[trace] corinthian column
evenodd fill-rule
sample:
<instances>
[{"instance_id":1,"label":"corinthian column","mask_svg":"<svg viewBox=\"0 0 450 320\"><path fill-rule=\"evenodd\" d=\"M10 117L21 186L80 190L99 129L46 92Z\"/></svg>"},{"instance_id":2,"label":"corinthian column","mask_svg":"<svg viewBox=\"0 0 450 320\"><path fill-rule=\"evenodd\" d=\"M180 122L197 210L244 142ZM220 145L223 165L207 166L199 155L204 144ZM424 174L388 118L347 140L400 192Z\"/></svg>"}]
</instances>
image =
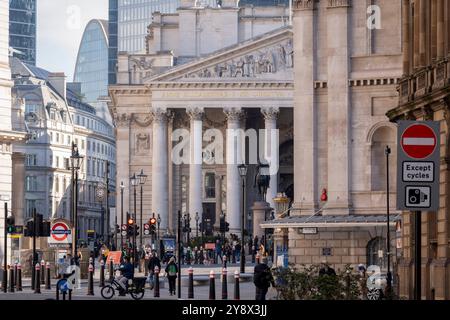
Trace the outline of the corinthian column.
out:
<instances>
[{"instance_id":1,"label":"corinthian column","mask_svg":"<svg viewBox=\"0 0 450 320\"><path fill-rule=\"evenodd\" d=\"M227 221L230 225L230 232L235 233L239 232L241 227L241 221L240 217L241 211L241 200L242 202L240 176L238 170L238 165L243 163L243 155L242 151L243 143L243 134L241 128L241 124L244 114L240 108L229 108L224 110L227 118L226 156L227 172L226 195L226 209Z\"/></svg>"},{"instance_id":2,"label":"corinthian column","mask_svg":"<svg viewBox=\"0 0 450 320\"><path fill-rule=\"evenodd\" d=\"M279 137L277 127L277 121L279 114L279 107L271 107L269 108L263 108L261 111L264 116L265 120L265 153L264 157L268 160L270 167L270 183L269 188L267 191L267 201L273 209L275 208L273 199L277 196L278 188L279 155Z\"/></svg>"},{"instance_id":3,"label":"corinthian column","mask_svg":"<svg viewBox=\"0 0 450 320\"><path fill-rule=\"evenodd\" d=\"M190 108L186 110L190 118L190 150L189 183L189 212L192 218L197 213L202 216L203 207L202 204L202 164L203 156L202 149L203 151L202 140L202 122L204 114L204 108Z\"/></svg>"},{"instance_id":4,"label":"corinthian column","mask_svg":"<svg viewBox=\"0 0 450 320\"><path fill-rule=\"evenodd\" d=\"M299 0L295 2L294 8L293 27L295 36L294 39L294 71L296 78L294 85L294 157L295 161L294 166L294 193L295 209L294 214L302 214L309 215L314 212L317 205L317 198L316 194L317 186L317 164L316 160L317 148L317 109L315 106L315 96L314 85L316 64L314 46L315 48L315 34L317 33L315 19L316 12L313 1L301 1Z\"/></svg>"},{"instance_id":5,"label":"corinthian column","mask_svg":"<svg viewBox=\"0 0 450 320\"><path fill-rule=\"evenodd\" d=\"M168 146L167 128L168 114L166 109L152 109L153 121L153 139L152 162L152 211L155 215L160 214L161 218L161 229L165 230L168 226L169 217L168 206L168 158L167 154Z\"/></svg>"}]
</instances>

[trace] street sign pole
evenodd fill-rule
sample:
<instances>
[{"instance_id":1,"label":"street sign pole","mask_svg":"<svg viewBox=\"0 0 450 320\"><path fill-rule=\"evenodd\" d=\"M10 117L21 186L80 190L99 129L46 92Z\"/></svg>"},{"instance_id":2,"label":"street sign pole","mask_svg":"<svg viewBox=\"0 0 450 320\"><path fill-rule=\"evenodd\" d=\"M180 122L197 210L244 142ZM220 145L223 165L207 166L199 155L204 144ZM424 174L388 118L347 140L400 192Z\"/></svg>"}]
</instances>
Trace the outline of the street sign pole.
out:
<instances>
[{"instance_id":1,"label":"street sign pole","mask_svg":"<svg viewBox=\"0 0 450 320\"><path fill-rule=\"evenodd\" d=\"M421 211L416 211L415 214L415 274L414 289L415 287L414 294L414 300L421 300Z\"/></svg>"},{"instance_id":2,"label":"street sign pole","mask_svg":"<svg viewBox=\"0 0 450 320\"><path fill-rule=\"evenodd\" d=\"M440 126L439 122L433 121L399 121L398 136L397 193L397 209L407 211L414 212L415 217L414 270L414 300L421 300L421 211L436 212L439 210L440 147Z\"/></svg>"}]
</instances>

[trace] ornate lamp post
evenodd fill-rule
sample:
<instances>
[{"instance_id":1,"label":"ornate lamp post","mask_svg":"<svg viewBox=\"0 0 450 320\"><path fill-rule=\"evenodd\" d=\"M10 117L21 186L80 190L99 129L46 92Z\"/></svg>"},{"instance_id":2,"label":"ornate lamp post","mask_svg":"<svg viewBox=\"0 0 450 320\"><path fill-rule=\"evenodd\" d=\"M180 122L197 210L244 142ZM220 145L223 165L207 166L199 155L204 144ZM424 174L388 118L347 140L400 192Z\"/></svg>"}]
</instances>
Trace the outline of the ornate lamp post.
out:
<instances>
[{"instance_id":1,"label":"ornate lamp post","mask_svg":"<svg viewBox=\"0 0 450 320\"><path fill-rule=\"evenodd\" d=\"M72 142L72 154L70 158L69 164L69 168L72 173L72 220L73 228L72 235L73 233L72 249L72 253L74 260L75 264L78 264L77 250L77 246L78 230L77 232L78 224L78 208L77 204L78 200L78 171L81 167L83 162L83 156L80 156L78 148L76 144Z\"/></svg>"},{"instance_id":2,"label":"ornate lamp post","mask_svg":"<svg viewBox=\"0 0 450 320\"><path fill-rule=\"evenodd\" d=\"M246 165L242 164L238 166L239 173L241 177L242 183L242 210L241 219L242 217L241 224L241 253L240 266L240 270L241 274L245 273L245 245L244 240L245 218L245 179L247 175L247 171L248 169Z\"/></svg>"},{"instance_id":3,"label":"ornate lamp post","mask_svg":"<svg viewBox=\"0 0 450 320\"><path fill-rule=\"evenodd\" d=\"M137 178L135 172L131 178L130 177L130 182L134 189L134 212L132 215L134 223L133 242L133 265L135 265L136 261L136 218L135 220L136 214L136 210L137 212L136 205L136 187L139 183L139 179Z\"/></svg>"},{"instance_id":4,"label":"ornate lamp post","mask_svg":"<svg viewBox=\"0 0 450 320\"><path fill-rule=\"evenodd\" d=\"M198 225L200 217L199 216L198 212L197 211L195 215L196 225L196 238L198 238L199 234L199 227Z\"/></svg>"},{"instance_id":5,"label":"ornate lamp post","mask_svg":"<svg viewBox=\"0 0 450 320\"><path fill-rule=\"evenodd\" d=\"M141 173L138 175L140 187L140 231L141 229L140 236L140 246L142 249L143 243L143 185L145 184L147 177L148 176L144 174L143 169L141 169Z\"/></svg>"},{"instance_id":6,"label":"ornate lamp post","mask_svg":"<svg viewBox=\"0 0 450 320\"><path fill-rule=\"evenodd\" d=\"M121 199L121 229L124 223L123 205L123 195L125 186L124 185L123 180L120 184ZM123 250L123 244L124 246L123 239L122 228L121 230L121 250Z\"/></svg>"}]
</instances>

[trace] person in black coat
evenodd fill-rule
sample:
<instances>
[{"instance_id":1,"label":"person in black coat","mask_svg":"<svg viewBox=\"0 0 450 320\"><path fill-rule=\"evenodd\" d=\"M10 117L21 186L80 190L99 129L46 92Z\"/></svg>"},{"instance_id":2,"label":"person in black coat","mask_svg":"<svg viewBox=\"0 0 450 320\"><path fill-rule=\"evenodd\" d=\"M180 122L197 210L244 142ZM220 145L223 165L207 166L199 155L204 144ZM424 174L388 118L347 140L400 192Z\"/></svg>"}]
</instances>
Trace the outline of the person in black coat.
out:
<instances>
[{"instance_id":1,"label":"person in black coat","mask_svg":"<svg viewBox=\"0 0 450 320\"><path fill-rule=\"evenodd\" d=\"M149 260L148 265L149 277L151 290L153 287L154 275L155 267L157 266L161 272L161 264L160 260L157 256L156 252L153 252Z\"/></svg>"},{"instance_id":2,"label":"person in black coat","mask_svg":"<svg viewBox=\"0 0 450 320\"><path fill-rule=\"evenodd\" d=\"M255 266L254 271L254 279L253 281L256 287L256 291L255 300L260 301L266 301L266 295L271 284L274 286L274 280L269 267L267 264L267 257L263 256L260 263Z\"/></svg>"}]
</instances>

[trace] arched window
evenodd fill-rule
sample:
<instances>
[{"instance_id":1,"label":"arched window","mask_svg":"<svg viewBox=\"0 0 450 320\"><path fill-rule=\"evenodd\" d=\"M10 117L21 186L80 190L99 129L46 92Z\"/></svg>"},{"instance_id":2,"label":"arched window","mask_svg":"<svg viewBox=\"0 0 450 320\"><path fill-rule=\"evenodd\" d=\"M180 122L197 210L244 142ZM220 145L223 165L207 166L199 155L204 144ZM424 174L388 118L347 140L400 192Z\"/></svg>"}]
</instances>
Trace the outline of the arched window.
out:
<instances>
[{"instance_id":1,"label":"arched window","mask_svg":"<svg viewBox=\"0 0 450 320\"><path fill-rule=\"evenodd\" d=\"M372 139L371 154L371 191L386 191L386 158L385 149L388 145L391 149L391 154L389 158L389 166L390 190L395 190L396 180L396 161L397 157L396 152L396 137L395 130L390 127L384 126L377 129L373 135Z\"/></svg>"},{"instance_id":2,"label":"arched window","mask_svg":"<svg viewBox=\"0 0 450 320\"><path fill-rule=\"evenodd\" d=\"M375 265L380 266L381 269L387 268L386 249L386 239L381 237L377 237L370 240L367 245L367 252L366 250L367 258L367 266Z\"/></svg>"}]
</instances>

